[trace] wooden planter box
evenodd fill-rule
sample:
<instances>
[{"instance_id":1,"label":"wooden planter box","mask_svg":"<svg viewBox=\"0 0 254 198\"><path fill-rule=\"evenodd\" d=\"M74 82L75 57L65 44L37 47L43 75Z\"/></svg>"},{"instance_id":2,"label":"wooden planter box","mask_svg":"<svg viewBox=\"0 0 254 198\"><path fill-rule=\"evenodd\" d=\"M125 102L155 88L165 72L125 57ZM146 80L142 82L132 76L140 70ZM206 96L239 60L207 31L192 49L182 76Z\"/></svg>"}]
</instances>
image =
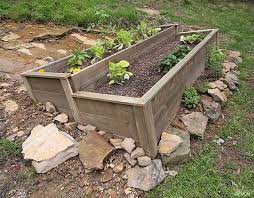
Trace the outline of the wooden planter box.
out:
<instances>
[{"instance_id":1,"label":"wooden planter box","mask_svg":"<svg viewBox=\"0 0 254 198\"><path fill-rule=\"evenodd\" d=\"M157 145L161 134L169 125L174 118L180 106L182 95L186 87L190 87L205 68L205 64L207 48L209 44L217 43L217 30L207 30L177 33L176 26L169 28L150 38L129 48L119 52L93 65L83 69L81 72L73 75L67 74L47 73L41 74L32 70L22 75L31 96L35 101L45 102L50 101L55 104L60 111L71 113L77 122L96 126L100 129L124 137L131 137L147 152L145 153L153 158L157 155ZM173 41L181 35L193 33L204 33L206 36L200 43L193 48L191 52L158 81L155 85L140 98L113 95L79 91L81 86L88 86L105 76L108 72L108 65L109 61L118 62L116 61L125 60L129 61L157 45L167 40ZM43 67L53 66L57 67L67 63L68 58L60 60Z\"/></svg>"},{"instance_id":2,"label":"wooden planter box","mask_svg":"<svg viewBox=\"0 0 254 198\"><path fill-rule=\"evenodd\" d=\"M64 112L78 120L78 118L76 115L73 102L71 98L71 93L78 90L79 86L83 79L79 77L79 73L83 73L87 68L81 70L81 72L75 74L65 73L57 73L58 69L63 67L68 64L68 60L69 60L71 56L69 56L25 72L21 74L21 76L30 96L34 101L36 103L40 102L44 103L48 101L52 102L57 108L60 112ZM105 62L111 61L117 57L121 60L121 57L128 56L132 50L138 47L139 49L142 48L152 47L154 45L146 46L155 40L157 41L162 35L167 35L172 38L176 35L177 29L177 25L172 24L161 28L165 29L156 35L149 38L140 43L134 45L128 48L118 52L112 56L106 58L88 67L91 68L94 66L104 66ZM98 79L105 74L104 68L100 67L100 70L96 71L90 68L89 71L93 70L93 74L98 74ZM47 72L41 73L37 72L39 69L43 69ZM91 82L88 75L86 83L90 83ZM75 86L73 82L73 81L75 81ZM53 72L48 72L48 70L51 71ZM144 42L149 41L151 42Z\"/></svg>"}]
</instances>

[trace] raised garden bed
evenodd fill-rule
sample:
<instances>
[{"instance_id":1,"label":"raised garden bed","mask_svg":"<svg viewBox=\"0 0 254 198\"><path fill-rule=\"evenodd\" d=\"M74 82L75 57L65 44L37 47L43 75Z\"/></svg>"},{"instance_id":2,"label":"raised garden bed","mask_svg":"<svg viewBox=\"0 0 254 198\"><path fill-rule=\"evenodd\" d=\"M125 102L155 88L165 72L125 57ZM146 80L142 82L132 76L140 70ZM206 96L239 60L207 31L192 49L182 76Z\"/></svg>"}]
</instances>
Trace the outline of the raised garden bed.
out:
<instances>
[{"instance_id":1,"label":"raised garden bed","mask_svg":"<svg viewBox=\"0 0 254 198\"><path fill-rule=\"evenodd\" d=\"M21 75L24 82L28 90L30 96L34 101L36 103L40 102L44 103L45 102L50 101L55 104L59 111L67 113L77 119L75 112L72 106L74 105L70 99L70 93L76 89L82 80L77 73L75 74L65 73L68 67L68 62L71 57L72 56L68 56L43 66L41 66L23 73ZM162 31L156 35L149 38L140 43L134 45L128 48L118 52L114 55L120 58L123 56L128 56L129 51L131 51L138 46L139 50L141 48L153 47L151 46L145 46L147 45L145 41L151 41L156 40L162 34L166 34L170 37L176 34L177 25L170 25L162 28ZM110 56L96 63L89 66L88 62L85 62L82 67L83 68L89 67L90 68L96 65L104 65L106 59L107 63L115 58L112 56ZM99 69L98 73L98 77L102 74ZM45 72L41 73L37 71L44 70ZM89 83L89 78L87 78L87 83ZM75 81L75 87L73 82L73 81ZM81 72L84 70L82 68Z\"/></svg>"},{"instance_id":2,"label":"raised garden bed","mask_svg":"<svg viewBox=\"0 0 254 198\"><path fill-rule=\"evenodd\" d=\"M177 33L175 25L146 40L87 67L77 74L40 73L32 71L22 74L31 96L36 101L44 102L49 101L53 102L60 110L72 114L77 122L95 125L100 129L124 137L132 137L151 157L155 157L157 153L157 145L162 131L166 129L176 115L181 102L181 98L185 88L192 85L205 68L206 54L208 45L217 42L217 30L206 30L191 32ZM182 35L194 34L193 33L203 34L205 37L199 44L192 46L192 50L168 72L164 75L162 71L155 69L158 61L175 48L175 44L179 43L179 37ZM130 70L133 70L138 78L126 82L122 85L109 86L106 76L108 72L108 62L118 62L122 60L130 61ZM61 60L44 67L60 67L67 63L67 58Z\"/></svg>"}]
</instances>

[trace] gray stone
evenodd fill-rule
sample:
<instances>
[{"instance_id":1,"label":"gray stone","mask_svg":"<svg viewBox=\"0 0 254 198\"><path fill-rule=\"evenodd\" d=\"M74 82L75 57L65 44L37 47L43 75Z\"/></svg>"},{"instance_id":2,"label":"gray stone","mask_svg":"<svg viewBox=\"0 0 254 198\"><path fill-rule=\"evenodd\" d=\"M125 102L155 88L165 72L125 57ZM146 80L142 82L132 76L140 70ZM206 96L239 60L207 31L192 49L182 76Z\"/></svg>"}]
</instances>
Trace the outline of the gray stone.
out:
<instances>
[{"instance_id":1,"label":"gray stone","mask_svg":"<svg viewBox=\"0 0 254 198\"><path fill-rule=\"evenodd\" d=\"M227 101L227 97L225 93L220 91L218 88L214 88L216 89L208 89L208 92L216 102L220 102L222 103Z\"/></svg>"},{"instance_id":2,"label":"gray stone","mask_svg":"<svg viewBox=\"0 0 254 198\"><path fill-rule=\"evenodd\" d=\"M1 83L0 86L0 88L6 88L11 86L11 84L7 83Z\"/></svg>"},{"instance_id":3,"label":"gray stone","mask_svg":"<svg viewBox=\"0 0 254 198\"><path fill-rule=\"evenodd\" d=\"M130 187L140 189L146 191L148 191L152 189L165 179L166 175L166 173L163 169L162 165L161 160L157 159L153 160L152 160L150 165L143 168L138 167L140 166L134 166L136 167L127 170L126 173L128 176L127 186Z\"/></svg>"},{"instance_id":4,"label":"gray stone","mask_svg":"<svg viewBox=\"0 0 254 198\"><path fill-rule=\"evenodd\" d=\"M13 100L6 100L8 101L4 101L3 104L5 108L4 107L5 112L9 113L10 114L11 114L18 110L19 107L17 103Z\"/></svg>"},{"instance_id":5,"label":"gray stone","mask_svg":"<svg viewBox=\"0 0 254 198\"><path fill-rule=\"evenodd\" d=\"M129 154L130 153L134 150L136 146L135 145L135 141L131 138L125 138L121 144L122 148L126 150Z\"/></svg>"},{"instance_id":6,"label":"gray stone","mask_svg":"<svg viewBox=\"0 0 254 198\"><path fill-rule=\"evenodd\" d=\"M26 55L31 56L33 55L29 49L25 48L21 48L16 51L20 52L26 54Z\"/></svg>"},{"instance_id":7,"label":"gray stone","mask_svg":"<svg viewBox=\"0 0 254 198\"><path fill-rule=\"evenodd\" d=\"M125 152L124 157L128 163L132 166L134 166L137 162L137 160L131 158L131 157L129 153L126 153Z\"/></svg>"},{"instance_id":8,"label":"gray stone","mask_svg":"<svg viewBox=\"0 0 254 198\"><path fill-rule=\"evenodd\" d=\"M132 151L131 156L132 159L136 159L137 158L145 155L145 153L143 149L144 148L137 147L136 149Z\"/></svg>"},{"instance_id":9,"label":"gray stone","mask_svg":"<svg viewBox=\"0 0 254 198\"><path fill-rule=\"evenodd\" d=\"M122 148L121 144L123 140L118 138L112 138L108 141L110 141L111 145L115 147L115 149L122 149Z\"/></svg>"},{"instance_id":10,"label":"gray stone","mask_svg":"<svg viewBox=\"0 0 254 198\"><path fill-rule=\"evenodd\" d=\"M81 125L78 125L77 128L82 131L86 133L87 133L91 132L96 131L96 127L89 124L85 126Z\"/></svg>"},{"instance_id":11,"label":"gray stone","mask_svg":"<svg viewBox=\"0 0 254 198\"><path fill-rule=\"evenodd\" d=\"M227 87L227 85L221 81L219 80L218 80L214 82L217 88L222 91L226 89Z\"/></svg>"},{"instance_id":12,"label":"gray stone","mask_svg":"<svg viewBox=\"0 0 254 198\"><path fill-rule=\"evenodd\" d=\"M229 90L233 91L237 89L236 85L235 85L233 80L229 77L225 77L223 80L226 85L227 83L227 85L229 89Z\"/></svg>"},{"instance_id":13,"label":"gray stone","mask_svg":"<svg viewBox=\"0 0 254 198\"><path fill-rule=\"evenodd\" d=\"M55 124L52 123L44 127L40 125L36 126L31 132L30 136L23 142L22 147L23 151L22 152L24 155L24 159L32 160L32 165L34 166L37 173L45 173L50 170L56 167L70 158L78 155L78 144L72 137L67 134L63 132L59 131Z\"/></svg>"},{"instance_id":14,"label":"gray stone","mask_svg":"<svg viewBox=\"0 0 254 198\"><path fill-rule=\"evenodd\" d=\"M190 132L190 134L196 135L202 138L203 138L206 128L208 120L208 117L199 112L193 112L193 113L186 115L182 117L181 118L181 119L186 126L188 131Z\"/></svg>"},{"instance_id":15,"label":"gray stone","mask_svg":"<svg viewBox=\"0 0 254 198\"><path fill-rule=\"evenodd\" d=\"M161 139L159 143L159 153L163 156L170 156L170 154L174 151L180 146L183 141L179 136L172 134L170 134L166 132L162 132Z\"/></svg>"},{"instance_id":16,"label":"gray stone","mask_svg":"<svg viewBox=\"0 0 254 198\"><path fill-rule=\"evenodd\" d=\"M146 166L150 165L152 160L151 159L150 157L146 156L140 156L142 157L138 157L137 159L139 166L145 167Z\"/></svg>"},{"instance_id":17,"label":"gray stone","mask_svg":"<svg viewBox=\"0 0 254 198\"><path fill-rule=\"evenodd\" d=\"M78 124L75 122L69 122L71 123L66 123L64 124L66 129L69 130L75 130Z\"/></svg>"},{"instance_id":18,"label":"gray stone","mask_svg":"<svg viewBox=\"0 0 254 198\"><path fill-rule=\"evenodd\" d=\"M21 38L20 36L14 33L10 32L9 34L4 36L0 39L3 39L1 40L7 42L14 41Z\"/></svg>"},{"instance_id":19,"label":"gray stone","mask_svg":"<svg viewBox=\"0 0 254 198\"><path fill-rule=\"evenodd\" d=\"M42 66L48 64L49 62L45 60L41 59L37 59L35 62L35 65L38 66Z\"/></svg>"},{"instance_id":20,"label":"gray stone","mask_svg":"<svg viewBox=\"0 0 254 198\"><path fill-rule=\"evenodd\" d=\"M242 63L242 58L240 57L241 55L241 53L237 51L230 51L228 54L228 56L226 58L227 61L229 61L233 62L237 64Z\"/></svg>"},{"instance_id":21,"label":"gray stone","mask_svg":"<svg viewBox=\"0 0 254 198\"><path fill-rule=\"evenodd\" d=\"M223 67L225 70L227 72L233 70L237 65L233 62L229 62L227 61L223 63Z\"/></svg>"},{"instance_id":22,"label":"gray stone","mask_svg":"<svg viewBox=\"0 0 254 198\"><path fill-rule=\"evenodd\" d=\"M88 134L88 135L84 137L82 141L80 142L79 153L79 157L85 168L91 170L98 170L103 169L104 165L104 161L108 159L111 154L113 153L114 149L103 137L96 132L94 131L89 133Z\"/></svg>"},{"instance_id":23,"label":"gray stone","mask_svg":"<svg viewBox=\"0 0 254 198\"><path fill-rule=\"evenodd\" d=\"M124 164L122 163L120 163L118 164L113 167L113 171L116 173L121 173L124 169Z\"/></svg>"},{"instance_id":24,"label":"gray stone","mask_svg":"<svg viewBox=\"0 0 254 198\"><path fill-rule=\"evenodd\" d=\"M235 72L228 72L225 77L226 78L230 78L234 83L234 84L238 85L239 84L239 80Z\"/></svg>"},{"instance_id":25,"label":"gray stone","mask_svg":"<svg viewBox=\"0 0 254 198\"><path fill-rule=\"evenodd\" d=\"M54 121L56 121L62 124L69 122L68 121L68 115L64 113L62 113L58 115L54 118Z\"/></svg>"},{"instance_id":26,"label":"gray stone","mask_svg":"<svg viewBox=\"0 0 254 198\"><path fill-rule=\"evenodd\" d=\"M45 107L47 112L51 113L51 114L56 112L57 111L54 105L50 102L46 102Z\"/></svg>"},{"instance_id":27,"label":"gray stone","mask_svg":"<svg viewBox=\"0 0 254 198\"><path fill-rule=\"evenodd\" d=\"M182 141L181 145L173 152L168 156L162 156L162 160L163 164L167 166L172 165L176 165L180 163L186 162L190 158L191 154L190 145L190 134L186 131L181 130L176 128L170 127L169 127L167 131L167 133L176 135L180 137L181 137Z\"/></svg>"},{"instance_id":28,"label":"gray stone","mask_svg":"<svg viewBox=\"0 0 254 198\"><path fill-rule=\"evenodd\" d=\"M211 102L207 100L202 100L204 111L205 115L207 115L213 123L217 122L220 117L222 113L221 111L221 107L219 103L213 101Z\"/></svg>"}]
</instances>

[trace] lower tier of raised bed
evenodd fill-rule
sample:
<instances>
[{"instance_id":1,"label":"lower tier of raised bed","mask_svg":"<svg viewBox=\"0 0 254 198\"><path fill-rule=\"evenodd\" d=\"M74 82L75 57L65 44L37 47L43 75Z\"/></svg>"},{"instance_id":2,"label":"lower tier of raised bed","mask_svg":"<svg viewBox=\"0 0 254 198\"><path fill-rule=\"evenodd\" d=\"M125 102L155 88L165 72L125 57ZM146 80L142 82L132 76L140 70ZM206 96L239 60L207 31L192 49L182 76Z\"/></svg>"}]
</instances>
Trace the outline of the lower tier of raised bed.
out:
<instances>
[{"instance_id":1,"label":"lower tier of raised bed","mask_svg":"<svg viewBox=\"0 0 254 198\"><path fill-rule=\"evenodd\" d=\"M186 88L192 85L205 68L207 49L210 44L216 43L217 39L217 30L205 30L193 32L183 33L177 34L174 40L167 40L167 36L165 35L158 39L153 47L139 52L138 56L135 56L135 50L126 56L120 56L122 59L115 58L115 61L126 60L135 65L136 61L140 60L146 57L145 64L150 64L155 67L160 59L173 49L169 47L167 52L162 50L159 55L151 52L158 50L165 44L173 47L181 35L196 33L204 34L204 38L200 43L193 47L191 51L176 65L165 75L160 74L158 78L154 81L144 90L134 91L137 86L143 88L143 84L134 84L130 91L123 91L128 81L121 85L114 85L118 88L111 88L107 85L106 76L108 71L107 62L103 65L95 65L91 68L88 68L79 74L79 78L84 80L73 81L74 85L78 91L72 94L79 118L81 123L94 125L101 129L123 137L131 137L145 150L147 155L155 157L157 153L157 144L161 134L169 125L175 116L180 106L182 95ZM89 75L89 81L85 80ZM146 80L149 81L149 74ZM101 86L104 88L100 91ZM153 58L147 56L152 56Z\"/></svg>"}]
</instances>

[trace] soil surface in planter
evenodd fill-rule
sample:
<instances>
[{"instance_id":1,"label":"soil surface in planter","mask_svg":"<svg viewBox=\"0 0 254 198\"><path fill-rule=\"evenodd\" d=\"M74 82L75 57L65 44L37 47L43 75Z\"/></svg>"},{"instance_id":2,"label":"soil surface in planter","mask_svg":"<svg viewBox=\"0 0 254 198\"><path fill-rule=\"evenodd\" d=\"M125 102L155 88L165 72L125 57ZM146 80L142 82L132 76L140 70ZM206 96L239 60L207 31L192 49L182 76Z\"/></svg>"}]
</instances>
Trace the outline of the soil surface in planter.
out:
<instances>
[{"instance_id":1,"label":"soil surface in planter","mask_svg":"<svg viewBox=\"0 0 254 198\"><path fill-rule=\"evenodd\" d=\"M88 87L83 87L82 84L80 90L99 93L117 95L133 97L141 97L154 85L162 78L165 74L159 66L159 62L171 52L176 49L181 42L179 41L169 41L163 43L144 53L136 58L130 63L129 70L131 72L134 74L131 78L120 85L108 85L109 80L107 76L104 77Z\"/></svg>"}]
</instances>

